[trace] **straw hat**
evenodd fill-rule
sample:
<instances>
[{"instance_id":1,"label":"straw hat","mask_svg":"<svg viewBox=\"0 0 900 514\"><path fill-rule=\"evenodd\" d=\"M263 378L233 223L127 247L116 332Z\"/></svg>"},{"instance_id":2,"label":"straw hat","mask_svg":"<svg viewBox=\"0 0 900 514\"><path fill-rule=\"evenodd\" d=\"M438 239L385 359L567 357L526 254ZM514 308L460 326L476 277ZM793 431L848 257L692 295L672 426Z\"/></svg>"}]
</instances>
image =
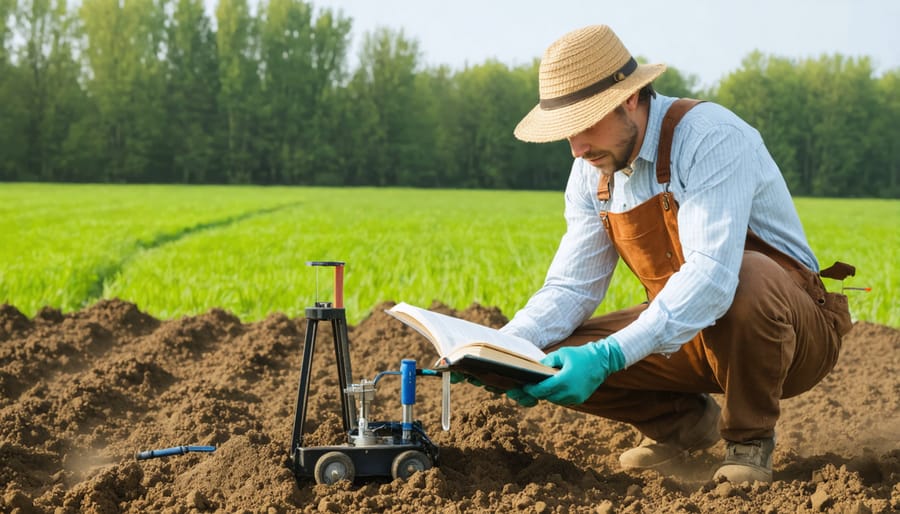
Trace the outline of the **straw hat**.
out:
<instances>
[{"instance_id":1,"label":"straw hat","mask_svg":"<svg viewBox=\"0 0 900 514\"><path fill-rule=\"evenodd\" d=\"M518 139L529 142L547 142L565 139L592 126L623 102L632 94L662 74L666 68L665 64L638 65L629 52L611 29L604 25L595 25L572 31L553 43L545 52L539 68L539 81L540 103L529 112L516 127L514 134Z\"/></svg>"}]
</instances>

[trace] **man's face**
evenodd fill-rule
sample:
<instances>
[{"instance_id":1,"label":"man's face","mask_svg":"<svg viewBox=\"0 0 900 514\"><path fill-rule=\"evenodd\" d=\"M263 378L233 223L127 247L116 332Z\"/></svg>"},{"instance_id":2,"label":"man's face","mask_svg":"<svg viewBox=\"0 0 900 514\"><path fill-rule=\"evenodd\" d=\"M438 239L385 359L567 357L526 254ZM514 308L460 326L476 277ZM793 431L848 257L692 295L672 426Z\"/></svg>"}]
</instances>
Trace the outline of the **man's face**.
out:
<instances>
[{"instance_id":1,"label":"man's face","mask_svg":"<svg viewBox=\"0 0 900 514\"><path fill-rule=\"evenodd\" d=\"M628 166L637 141L638 127L628 116L623 107L619 106L590 128L568 138L573 157L582 157L604 174L611 175L617 171Z\"/></svg>"}]
</instances>

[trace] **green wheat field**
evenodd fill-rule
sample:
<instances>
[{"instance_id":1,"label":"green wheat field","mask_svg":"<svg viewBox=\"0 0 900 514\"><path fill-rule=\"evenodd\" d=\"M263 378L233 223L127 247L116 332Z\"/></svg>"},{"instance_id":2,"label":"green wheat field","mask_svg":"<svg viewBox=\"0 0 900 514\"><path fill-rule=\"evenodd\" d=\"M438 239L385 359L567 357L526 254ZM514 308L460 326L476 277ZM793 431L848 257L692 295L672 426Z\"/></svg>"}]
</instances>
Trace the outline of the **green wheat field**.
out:
<instances>
[{"instance_id":1,"label":"green wheat field","mask_svg":"<svg viewBox=\"0 0 900 514\"><path fill-rule=\"evenodd\" d=\"M0 303L11 304L30 317L47 305L70 313L104 298L118 298L135 303L141 310L163 319L202 313L214 307L226 309L246 321L256 321L278 311L295 318L316 301L329 301L333 298L331 269L307 267L307 260L345 260L345 306L350 324L358 323L382 301L403 301L427 307L436 300L461 310L474 303L498 307L510 318L540 286L564 229L562 192L339 188L0 184ZM828 288L871 287L871 292L847 290L854 318L899 327L900 200L804 199L795 200L808 236L823 268L838 259L856 265L858 274L843 283L825 280ZM622 263L599 313L643 302L644 291Z\"/></svg>"}]
</instances>

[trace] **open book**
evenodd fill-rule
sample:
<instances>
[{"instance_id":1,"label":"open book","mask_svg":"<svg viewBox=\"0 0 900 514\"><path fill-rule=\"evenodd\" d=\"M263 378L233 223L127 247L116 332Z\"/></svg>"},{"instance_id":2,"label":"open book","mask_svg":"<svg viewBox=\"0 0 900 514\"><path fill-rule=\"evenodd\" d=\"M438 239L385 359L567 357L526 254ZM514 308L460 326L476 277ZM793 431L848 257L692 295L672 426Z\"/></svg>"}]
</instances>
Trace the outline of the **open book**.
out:
<instances>
[{"instance_id":1,"label":"open book","mask_svg":"<svg viewBox=\"0 0 900 514\"><path fill-rule=\"evenodd\" d=\"M546 354L527 340L484 326L403 303L399 303L386 312L417 331L432 343L440 356L433 368L440 371L456 371L475 377L485 384L506 390L518 387L527 383L536 383L556 373L557 369L543 365L539 362Z\"/></svg>"}]
</instances>

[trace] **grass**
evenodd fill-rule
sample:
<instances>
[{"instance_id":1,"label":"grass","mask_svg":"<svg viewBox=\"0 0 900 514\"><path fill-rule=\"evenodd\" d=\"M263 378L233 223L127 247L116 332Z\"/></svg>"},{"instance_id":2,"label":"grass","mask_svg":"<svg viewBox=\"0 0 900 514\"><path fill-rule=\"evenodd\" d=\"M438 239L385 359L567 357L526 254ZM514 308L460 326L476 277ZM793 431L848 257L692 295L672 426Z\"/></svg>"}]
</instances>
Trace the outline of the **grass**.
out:
<instances>
[{"instance_id":1,"label":"grass","mask_svg":"<svg viewBox=\"0 0 900 514\"><path fill-rule=\"evenodd\" d=\"M839 291L842 286L859 287L871 287L871 292L846 290L854 318L881 323L896 327L900 326L900 268L900 232L897 227L900 222L900 200L846 199L818 199L802 198L795 201L809 241L823 268L838 260L856 266L858 273L843 284L825 279L826 285L831 291Z\"/></svg>"},{"instance_id":2,"label":"grass","mask_svg":"<svg viewBox=\"0 0 900 514\"><path fill-rule=\"evenodd\" d=\"M260 319L275 311L298 317L314 300L331 300L331 270L306 267L309 260L346 260L345 301L350 322L355 324L383 300L404 301L428 307L436 299L461 310L474 302L499 307L509 318L541 284L564 228L561 192L466 191L450 190L180 186L1 184L0 189L0 301L12 304L31 317L45 304L73 312L102 298L117 297L136 303L141 309L162 319L200 313L217 306L230 311L247 321ZM856 265L859 273L845 285L872 286L872 293L849 292L855 317L898 327L900 314L895 303L900 283L895 267L900 244L895 226L900 217L899 201L802 199L796 201L809 238L824 267L837 259ZM642 289L623 265L618 268L602 311L630 306L644 300Z\"/></svg>"}]
</instances>

